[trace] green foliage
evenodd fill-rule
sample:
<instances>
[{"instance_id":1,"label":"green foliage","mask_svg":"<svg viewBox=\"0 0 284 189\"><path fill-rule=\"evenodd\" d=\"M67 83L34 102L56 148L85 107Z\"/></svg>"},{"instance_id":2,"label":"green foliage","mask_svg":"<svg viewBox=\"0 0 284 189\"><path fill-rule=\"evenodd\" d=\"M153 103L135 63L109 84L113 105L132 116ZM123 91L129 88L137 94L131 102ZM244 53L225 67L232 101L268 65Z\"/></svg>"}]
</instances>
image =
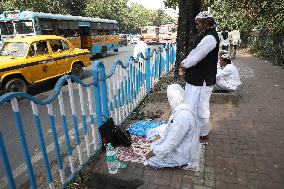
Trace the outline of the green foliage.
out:
<instances>
[{"instance_id":1,"label":"green foliage","mask_svg":"<svg viewBox=\"0 0 284 189\"><path fill-rule=\"evenodd\" d=\"M167 23L173 23L174 21L175 20L171 17L167 16L163 10L162 9L158 9L155 13L154 18L152 22L153 22L153 25L158 26L160 26Z\"/></svg>"},{"instance_id":2,"label":"green foliage","mask_svg":"<svg viewBox=\"0 0 284 189\"><path fill-rule=\"evenodd\" d=\"M180 0L165 0L163 1L166 7L176 9L178 7Z\"/></svg>"},{"instance_id":3,"label":"green foliage","mask_svg":"<svg viewBox=\"0 0 284 189\"><path fill-rule=\"evenodd\" d=\"M128 8L127 4L128 0L90 0L87 4L85 11L85 15L93 17L98 17L117 20L120 24L120 31L123 33L139 33L141 27L148 25L155 25L159 26L159 25L168 23L173 22L173 19L169 16L165 14L163 10L158 10L156 11L147 9L141 5L136 3L132 3Z\"/></svg>"},{"instance_id":4,"label":"green foliage","mask_svg":"<svg viewBox=\"0 0 284 189\"><path fill-rule=\"evenodd\" d=\"M216 0L211 6L215 16L219 24L219 29L222 29L224 27L232 28L235 26L239 29L241 33L242 41L255 53L259 55L267 58L271 60L277 64L283 64L284 62L283 56L284 57L282 48L284 44L283 33L284 35L284 10L283 1L267 0Z\"/></svg>"},{"instance_id":5,"label":"green foliage","mask_svg":"<svg viewBox=\"0 0 284 189\"><path fill-rule=\"evenodd\" d=\"M20 1L16 0L4 0L3 2L2 0L0 11L11 10L26 10L40 12L44 12L57 13L66 14L69 12L68 11L64 6L64 1L56 0L24 0ZM67 4L67 0L66 0L66 2Z\"/></svg>"}]
</instances>

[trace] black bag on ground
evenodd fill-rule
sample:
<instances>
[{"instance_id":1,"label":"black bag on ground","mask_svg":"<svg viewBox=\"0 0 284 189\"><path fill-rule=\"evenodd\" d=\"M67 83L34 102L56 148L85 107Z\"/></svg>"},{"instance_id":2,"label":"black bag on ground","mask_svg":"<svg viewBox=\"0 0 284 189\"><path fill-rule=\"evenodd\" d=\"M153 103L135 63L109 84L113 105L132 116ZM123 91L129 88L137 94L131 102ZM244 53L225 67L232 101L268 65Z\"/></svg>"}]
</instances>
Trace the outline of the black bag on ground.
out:
<instances>
[{"instance_id":1,"label":"black bag on ground","mask_svg":"<svg viewBox=\"0 0 284 189\"><path fill-rule=\"evenodd\" d=\"M128 131L124 131L119 127L114 124L113 118L110 118L106 120L100 128L99 126L99 131L101 135L103 143L105 146L107 143L111 143L113 147L121 145L128 147L131 145L131 137Z\"/></svg>"}]
</instances>

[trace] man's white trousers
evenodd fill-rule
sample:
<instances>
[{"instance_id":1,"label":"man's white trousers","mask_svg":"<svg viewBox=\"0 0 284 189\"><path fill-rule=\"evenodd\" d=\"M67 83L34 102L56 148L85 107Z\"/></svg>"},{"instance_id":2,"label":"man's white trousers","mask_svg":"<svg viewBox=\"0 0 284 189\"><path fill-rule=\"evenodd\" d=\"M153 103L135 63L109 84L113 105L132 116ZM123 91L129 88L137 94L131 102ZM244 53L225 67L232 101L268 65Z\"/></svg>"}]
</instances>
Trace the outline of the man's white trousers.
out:
<instances>
[{"instance_id":1,"label":"man's white trousers","mask_svg":"<svg viewBox=\"0 0 284 189\"><path fill-rule=\"evenodd\" d=\"M200 136L204 136L208 135L209 131L209 119L210 115L209 102L212 92L213 88L213 86L206 86L206 84L204 81L203 86L196 86L186 83L185 87L187 103L189 104L191 109L194 113L197 119L197 125L199 126L200 130Z\"/></svg>"}]
</instances>

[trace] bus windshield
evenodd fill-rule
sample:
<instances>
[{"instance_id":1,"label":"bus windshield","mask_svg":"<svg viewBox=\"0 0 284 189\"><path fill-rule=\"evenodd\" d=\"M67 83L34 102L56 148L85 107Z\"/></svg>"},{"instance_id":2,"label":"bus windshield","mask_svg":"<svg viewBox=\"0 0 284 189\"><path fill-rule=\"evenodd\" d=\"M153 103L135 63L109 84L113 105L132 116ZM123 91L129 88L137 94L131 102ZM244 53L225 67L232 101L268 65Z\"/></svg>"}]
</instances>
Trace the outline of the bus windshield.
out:
<instances>
[{"instance_id":1,"label":"bus windshield","mask_svg":"<svg viewBox=\"0 0 284 189\"><path fill-rule=\"evenodd\" d=\"M160 33L164 33L165 34L170 33L169 29L166 27L160 27Z\"/></svg>"},{"instance_id":2,"label":"bus windshield","mask_svg":"<svg viewBox=\"0 0 284 189\"><path fill-rule=\"evenodd\" d=\"M142 28L142 34L146 34L147 33L147 29Z\"/></svg>"},{"instance_id":3,"label":"bus windshield","mask_svg":"<svg viewBox=\"0 0 284 189\"><path fill-rule=\"evenodd\" d=\"M13 29L14 31L14 29L12 21L8 21L6 22L0 22L1 35L13 35L14 33Z\"/></svg>"},{"instance_id":4,"label":"bus windshield","mask_svg":"<svg viewBox=\"0 0 284 189\"><path fill-rule=\"evenodd\" d=\"M34 33L33 28L33 24L31 20L22 20L20 21L14 21L15 25L16 34L27 34Z\"/></svg>"}]
</instances>

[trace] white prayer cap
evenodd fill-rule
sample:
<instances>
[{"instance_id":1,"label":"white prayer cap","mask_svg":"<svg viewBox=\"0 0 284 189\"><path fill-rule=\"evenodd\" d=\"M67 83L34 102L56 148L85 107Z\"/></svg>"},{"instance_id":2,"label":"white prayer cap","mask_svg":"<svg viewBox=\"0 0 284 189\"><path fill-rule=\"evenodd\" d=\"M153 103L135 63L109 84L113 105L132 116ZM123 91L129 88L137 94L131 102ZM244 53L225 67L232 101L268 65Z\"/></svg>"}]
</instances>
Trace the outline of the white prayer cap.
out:
<instances>
[{"instance_id":1,"label":"white prayer cap","mask_svg":"<svg viewBox=\"0 0 284 189\"><path fill-rule=\"evenodd\" d=\"M172 84L167 87L167 94L168 100L172 108L174 109L179 105L185 102L185 92L183 88L178 84Z\"/></svg>"},{"instance_id":2,"label":"white prayer cap","mask_svg":"<svg viewBox=\"0 0 284 189\"><path fill-rule=\"evenodd\" d=\"M221 58L225 59L229 59L230 61L230 56L227 54L223 54L222 53Z\"/></svg>"},{"instance_id":3,"label":"white prayer cap","mask_svg":"<svg viewBox=\"0 0 284 189\"><path fill-rule=\"evenodd\" d=\"M195 18L196 19L212 18L213 18L213 15L208 11L203 11L199 13Z\"/></svg>"},{"instance_id":4,"label":"white prayer cap","mask_svg":"<svg viewBox=\"0 0 284 189\"><path fill-rule=\"evenodd\" d=\"M226 50L222 50L218 53L223 54L228 54L228 51Z\"/></svg>"}]
</instances>

